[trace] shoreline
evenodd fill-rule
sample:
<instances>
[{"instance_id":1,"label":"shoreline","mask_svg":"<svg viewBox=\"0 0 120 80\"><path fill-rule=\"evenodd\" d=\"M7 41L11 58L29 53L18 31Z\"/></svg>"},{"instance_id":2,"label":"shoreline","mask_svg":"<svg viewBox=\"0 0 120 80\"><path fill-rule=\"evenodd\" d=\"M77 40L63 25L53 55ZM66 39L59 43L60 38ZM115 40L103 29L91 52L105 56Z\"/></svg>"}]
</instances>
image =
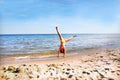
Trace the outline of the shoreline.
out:
<instances>
[{"instance_id":1,"label":"shoreline","mask_svg":"<svg viewBox=\"0 0 120 80\"><path fill-rule=\"evenodd\" d=\"M9 57L9 55L2 57L0 57L0 65L9 64L13 63L13 64L25 62L29 62L42 61L46 61L59 59L57 56L57 51L48 51L51 53L45 52L41 53L43 54L39 53L27 54L22 54L10 55ZM88 48L84 50L80 50L79 52L74 52L68 51L65 58L66 58L71 57L81 56L84 55L93 54L101 52L103 52L108 49L103 48L105 49L101 48ZM61 56L60 58L64 58L65 57L62 57L63 54L60 54Z\"/></svg>"},{"instance_id":2,"label":"shoreline","mask_svg":"<svg viewBox=\"0 0 120 80\"><path fill-rule=\"evenodd\" d=\"M37 56L26 62L19 62L20 59L27 60L25 59L29 57L20 58L16 59L15 58L16 63L12 63L2 64L0 66L0 75L1 80L7 79L14 80L19 80L21 79L26 80L30 79L35 80L71 80L84 80L82 79L91 80L100 80L98 79L107 80L119 80L120 78L120 48L116 48L118 49L105 49L104 51L100 51L96 53L91 54L90 55L88 51L88 54L81 54L73 56L68 56L64 58L62 57L58 58L54 55L52 55L42 56L43 59L46 57L56 57L56 60L55 58L50 60L43 60L39 60L40 56Z\"/></svg>"}]
</instances>

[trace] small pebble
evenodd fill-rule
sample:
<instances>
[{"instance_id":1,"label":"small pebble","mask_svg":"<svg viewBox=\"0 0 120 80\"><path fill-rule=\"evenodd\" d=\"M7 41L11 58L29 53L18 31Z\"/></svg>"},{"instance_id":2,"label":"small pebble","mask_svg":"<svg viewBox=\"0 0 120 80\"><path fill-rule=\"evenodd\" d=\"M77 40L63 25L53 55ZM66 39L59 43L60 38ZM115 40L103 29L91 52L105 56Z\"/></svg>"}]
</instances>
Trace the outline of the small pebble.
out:
<instances>
[{"instance_id":1,"label":"small pebble","mask_svg":"<svg viewBox=\"0 0 120 80\"><path fill-rule=\"evenodd\" d=\"M73 75L69 75L68 78L72 78Z\"/></svg>"}]
</instances>

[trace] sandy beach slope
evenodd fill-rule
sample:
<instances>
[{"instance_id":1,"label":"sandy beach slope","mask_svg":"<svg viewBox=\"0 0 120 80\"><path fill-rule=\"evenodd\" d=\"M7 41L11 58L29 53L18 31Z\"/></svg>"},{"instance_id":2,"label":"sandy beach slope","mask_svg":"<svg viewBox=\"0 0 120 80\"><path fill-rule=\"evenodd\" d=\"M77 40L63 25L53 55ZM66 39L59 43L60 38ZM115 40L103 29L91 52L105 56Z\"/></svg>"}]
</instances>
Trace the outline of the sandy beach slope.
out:
<instances>
[{"instance_id":1,"label":"sandy beach slope","mask_svg":"<svg viewBox=\"0 0 120 80\"><path fill-rule=\"evenodd\" d=\"M117 49L113 50L106 50L102 52L91 54L82 55L76 56L72 56L64 58L60 57L61 58L58 58L56 56L52 56L57 58L55 59L47 60L40 60L41 56L36 59L33 59L33 61L31 61L30 57L26 56L24 57L12 58L14 57L3 59L0 60L4 62L5 63L1 63L0 68L0 80L120 80L120 49ZM7 61L7 60L12 62L6 62L6 63L3 61ZM42 56L43 59L46 56Z\"/></svg>"}]
</instances>

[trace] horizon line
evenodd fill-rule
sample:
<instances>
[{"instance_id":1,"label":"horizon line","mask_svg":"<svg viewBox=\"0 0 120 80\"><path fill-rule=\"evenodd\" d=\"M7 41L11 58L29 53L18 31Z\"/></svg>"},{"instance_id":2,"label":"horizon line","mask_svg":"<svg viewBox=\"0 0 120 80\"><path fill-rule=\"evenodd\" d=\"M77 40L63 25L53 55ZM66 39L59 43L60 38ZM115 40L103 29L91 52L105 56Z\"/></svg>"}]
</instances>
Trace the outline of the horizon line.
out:
<instances>
[{"instance_id":1,"label":"horizon line","mask_svg":"<svg viewBox=\"0 0 120 80\"><path fill-rule=\"evenodd\" d=\"M5 33L3 34L4 33L0 34L1 35L30 35L34 34L32 35L37 34L35 35L40 34L58 34L56 33ZM120 33L60 33L63 34L120 34Z\"/></svg>"}]
</instances>

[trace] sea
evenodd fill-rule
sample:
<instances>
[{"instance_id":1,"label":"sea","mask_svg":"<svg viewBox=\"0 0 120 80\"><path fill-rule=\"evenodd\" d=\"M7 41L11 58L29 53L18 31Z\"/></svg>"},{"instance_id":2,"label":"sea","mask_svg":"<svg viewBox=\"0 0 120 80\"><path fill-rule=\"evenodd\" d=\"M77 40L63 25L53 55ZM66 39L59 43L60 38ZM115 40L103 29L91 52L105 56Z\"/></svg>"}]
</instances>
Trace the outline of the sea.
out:
<instances>
[{"instance_id":1,"label":"sea","mask_svg":"<svg viewBox=\"0 0 120 80\"><path fill-rule=\"evenodd\" d=\"M6 55L27 54L37 54L37 53L41 54L46 53L44 54L48 53L49 54L51 52L57 52L57 51L59 48L60 43L59 38L57 34L1 34L0 37L0 55L2 56ZM62 34L62 35L65 39L71 36L76 35L78 36L76 37L70 41L65 45L67 50L68 54L71 53L75 53L79 54L82 50L86 51L85 50L95 49L104 48L108 49L106 48L112 48L112 49L116 48L120 48L120 34Z\"/></svg>"}]
</instances>

